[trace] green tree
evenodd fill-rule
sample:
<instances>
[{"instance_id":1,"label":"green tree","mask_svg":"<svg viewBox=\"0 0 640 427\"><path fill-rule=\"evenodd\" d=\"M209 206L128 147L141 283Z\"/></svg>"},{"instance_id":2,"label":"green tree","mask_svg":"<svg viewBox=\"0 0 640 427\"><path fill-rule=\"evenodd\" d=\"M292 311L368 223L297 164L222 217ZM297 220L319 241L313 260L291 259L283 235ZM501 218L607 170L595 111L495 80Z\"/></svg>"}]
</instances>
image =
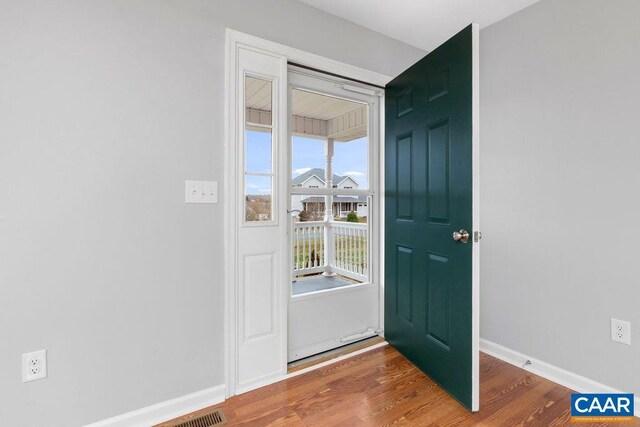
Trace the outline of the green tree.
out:
<instances>
[{"instance_id":1,"label":"green tree","mask_svg":"<svg viewBox=\"0 0 640 427\"><path fill-rule=\"evenodd\" d=\"M352 211L347 215L347 217L346 221L349 222L359 222L356 212Z\"/></svg>"}]
</instances>

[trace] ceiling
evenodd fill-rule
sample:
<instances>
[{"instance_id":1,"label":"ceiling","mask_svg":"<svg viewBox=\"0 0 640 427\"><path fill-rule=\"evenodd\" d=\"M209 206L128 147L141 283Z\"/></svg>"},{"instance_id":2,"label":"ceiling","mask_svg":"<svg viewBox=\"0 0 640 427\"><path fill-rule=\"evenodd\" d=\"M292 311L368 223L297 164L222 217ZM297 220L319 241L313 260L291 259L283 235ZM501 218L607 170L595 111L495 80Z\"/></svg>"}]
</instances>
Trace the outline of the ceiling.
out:
<instances>
[{"instance_id":1,"label":"ceiling","mask_svg":"<svg viewBox=\"0 0 640 427\"><path fill-rule=\"evenodd\" d=\"M348 142L366 136L368 122L366 104L354 102L347 100L297 89L293 89L291 95L291 108L292 112L291 129L292 134L314 137L331 138L338 142ZM271 82L257 78L247 76L245 82L245 124L255 130L268 128L272 123L272 87Z\"/></svg>"},{"instance_id":2,"label":"ceiling","mask_svg":"<svg viewBox=\"0 0 640 427\"><path fill-rule=\"evenodd\" d=\"M427 51L431 51L472 22L479 23L481 29L498 21L540 0L347 0L297 0L306 4L380 33Z\"/></svg>"},{"instance_id":3,"label":"ceiling","mask_svg":"<svg viewBox=\"0 0 640 427\"><path fill-rule=\"evenodd\" d=\"M298 90L292 90L292 115L323 120L329 120L361 108L363 104L324 95ZM246 99L245 107L265 111L271 111L271 84L267 81L247 76L245 93Z\"/></svg>"},{"instance_id":4,"label":"ceiling","mask_svg":"<svg viewBox=\"0 0 640 427\"><path fill-rule=\"evenodd\" d=\"M299 90L292 90L292 115L324 120L328 120L358 109L362 107L362 104L327 96Z\"/></svg>"}]
</instances>

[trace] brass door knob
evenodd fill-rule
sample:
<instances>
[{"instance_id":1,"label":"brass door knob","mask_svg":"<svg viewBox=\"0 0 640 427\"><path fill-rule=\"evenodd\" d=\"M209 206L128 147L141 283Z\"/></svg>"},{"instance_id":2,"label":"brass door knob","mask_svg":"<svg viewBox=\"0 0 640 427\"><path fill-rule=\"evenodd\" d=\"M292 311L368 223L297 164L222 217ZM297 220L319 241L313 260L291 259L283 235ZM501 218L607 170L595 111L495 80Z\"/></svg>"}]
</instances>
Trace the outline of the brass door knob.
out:
<instances>
[{"instance_id":1,"label":"brass door knob","mask_svg":"<svg viewBox=\"0 0 640 427\"><path fill-rule=\"evenodd\" d=\"M452 236L454 241L459 241L463 243L467 243L469 239L469 233L466 229L462 229L458 231L454 231Z\"/></svg>"}]
</instances>

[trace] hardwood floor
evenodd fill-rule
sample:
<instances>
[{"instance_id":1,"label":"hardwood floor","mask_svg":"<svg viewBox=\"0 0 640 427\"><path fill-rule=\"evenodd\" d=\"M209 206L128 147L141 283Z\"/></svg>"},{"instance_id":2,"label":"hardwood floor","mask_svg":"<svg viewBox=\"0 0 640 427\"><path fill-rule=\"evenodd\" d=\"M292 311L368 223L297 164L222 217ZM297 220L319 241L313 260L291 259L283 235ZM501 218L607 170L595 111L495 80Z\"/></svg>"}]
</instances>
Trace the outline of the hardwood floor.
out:
<instances>
[{"instance_id":1,"label":"hardwood floor","mask_svg":"<svg viewBox=\"0 0 640 427\"><path fill-rule=\"evenodd\" d=\"M482 353L480 359L481 391L481 411L474 414L468 411L391 347L385 346L286 380L234 397L216 406L224 409L229 425L260 426L364 426L403 425L426 426L559 426L570 424L570 390L566 388ZM174 426L175 422L161 423L162 427ZM637 421L628 425L640 426ZM605 424L580 424L580 426ZM197 412L188 417L198 416Z\"/></svg>"}]
</instances>

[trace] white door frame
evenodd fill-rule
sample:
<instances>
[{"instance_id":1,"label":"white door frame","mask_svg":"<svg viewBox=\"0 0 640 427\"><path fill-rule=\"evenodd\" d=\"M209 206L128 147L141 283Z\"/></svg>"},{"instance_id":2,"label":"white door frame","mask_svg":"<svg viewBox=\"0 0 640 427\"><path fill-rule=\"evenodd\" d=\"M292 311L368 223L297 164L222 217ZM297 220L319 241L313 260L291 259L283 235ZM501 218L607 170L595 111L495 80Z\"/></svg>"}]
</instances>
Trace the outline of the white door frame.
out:
<instances>
[{"instance_id":1,"label":"white door frame","mask_svg":"<svg viewBox=\"0 0 640 427\"><path fill-rule=\"evenodd\" d=\"M286 360L279 375L269 377L239 390L237 382L237 368L238 346L237 340L238 314L237 286L239 274L236 257L238 241L237 233L239 204L237 200L238 177L236 151L238 122L237 107L238 86L237 82L238 60L237 55L239 46L278 57L298 64L381 86L385 86L393 77L367 70L229 29L226 31L225 74L225 181L224 185L225 271L225 318L224 351L226 398L231 396L284 379L286 375ZM384 151L380 150L380 163L372 166L378 169L380 209L377 213L379 220L380 252L378 256L382 267L384 258L384 197ZM279 305L281 310L279 322L286 325L290 282L284 281L281 286L287 287L286 291L281 292L282 300ZM380 319L383 326L384 312L384 271L381 271L380 284ZM384 97L380 103L380 142L384 141ZM289 258L282 256L283 268L289 268ZM287 345L285 332L282 345L285 350ZM281 83L287 87L286 80ZM287 111L286 107L280 111Z\"/></svg>"}]
</instances>

